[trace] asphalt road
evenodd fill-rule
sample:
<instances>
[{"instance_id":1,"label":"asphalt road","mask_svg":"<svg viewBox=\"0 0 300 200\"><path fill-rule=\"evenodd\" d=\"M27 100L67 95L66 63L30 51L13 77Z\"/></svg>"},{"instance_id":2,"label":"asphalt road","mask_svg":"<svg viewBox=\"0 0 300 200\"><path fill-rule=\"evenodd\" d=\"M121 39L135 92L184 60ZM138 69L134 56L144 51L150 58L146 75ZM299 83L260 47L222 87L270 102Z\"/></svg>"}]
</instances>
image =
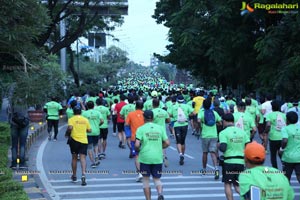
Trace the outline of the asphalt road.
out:
<instances>
[{"instance_id":1,"label":"asphalt road","mask_svg":"<svg viewBox=\"0 0 300 200\"><path fill-rule=\"evenodd\" d=\"M82 186L80 181L81 173L80 163L78 162L77 176L79 180L77 183L72 183L70 179L71 173L71 156L69 148L64 137L66 126L62 124L58 137L58 141L48 141L46 137L41 140L37 141L30 151L29 158L30 170L36 170L37 182L47 199L57 200L62 199L83 200L87 199L100 200L134 200L145 199L143 193L142 184L135 181L136 175L134 172L134 160L128 157L129 153L128 149L120 149L118 146L118 139L112 135L112 130L110 126L109 130L108 143L106 154L106 159L102 160L100 164L97 168L92 169L89 159L87 159L87 186ZM202 167L201 160L202 154L200 141L191 135L191 129L189 131L186 142L187 143L185 161L183 166L179 166L179 157L176 149L175 140L170 137L171 145L167 150L167 153L170 163L169 167L163 169L162 183L163 183L165 199L206 199L221 200L225 199L224 188L221 179L215 181L213 174L202 175L198 173ZM299 199L300 195L299 191L300 187L294 175L291 182L297 196L295 199ZM153 200L157 198L156 189L151 181L152 193ZM212 162L209 155L208 160L208 166L207 170L212 170ZM269 154L265 164L270 166ZM234 199L239 199L238 194L234 192Z\"/></svg>"}]
</instances>

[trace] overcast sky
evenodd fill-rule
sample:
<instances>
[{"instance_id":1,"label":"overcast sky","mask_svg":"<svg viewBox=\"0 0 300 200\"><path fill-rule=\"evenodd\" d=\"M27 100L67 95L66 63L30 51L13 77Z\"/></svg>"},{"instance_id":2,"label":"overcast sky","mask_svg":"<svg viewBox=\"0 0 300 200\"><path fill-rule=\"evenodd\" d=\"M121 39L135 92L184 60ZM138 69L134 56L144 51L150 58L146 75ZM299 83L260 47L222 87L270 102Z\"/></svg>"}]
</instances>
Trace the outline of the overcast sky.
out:
<instances>
[{"instance_id":1,"label":"overcast sky","mask_svg":"<svg viewBox=\"0 0 300 200\"><path fill-rule=\"evenodd\" d=\"M153 53L166 54L167 51L165 47L168 43L167 40L167 36L168 30L165 26L157 24L151 16L153 15L157 0L128 0L129 9L128 11L128 15L124 17L124 23L121 27L116 29L112 34L119 38L120 42L113 42L108 40L107 46L113 44L128 52L129 54L128 56L130 60L143 65L150 65L150 58Z\"/></svg>"}]
</instances>

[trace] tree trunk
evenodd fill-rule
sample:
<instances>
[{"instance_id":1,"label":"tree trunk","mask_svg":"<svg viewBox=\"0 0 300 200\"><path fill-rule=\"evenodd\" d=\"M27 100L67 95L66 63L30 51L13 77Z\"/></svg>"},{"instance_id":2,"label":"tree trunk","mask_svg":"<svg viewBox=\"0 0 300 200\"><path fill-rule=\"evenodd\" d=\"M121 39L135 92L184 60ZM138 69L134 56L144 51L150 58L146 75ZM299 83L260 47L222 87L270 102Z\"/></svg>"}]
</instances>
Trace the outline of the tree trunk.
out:
<instances>
[{"instance_id":1,"label":"tree trunk","mask_svg":"<svg viewBox=\"0 0 300 200\"><path fill-rule=\"evenodd\" d=\"M79 78L78 74L75 69L74 64L74 56L73 52L70 45L69 47L68 45L67 50L67 51L70 57L69 68L73 76L74 80L74 82L78 88L80 85Z\"/></svg>"}]
</instances>

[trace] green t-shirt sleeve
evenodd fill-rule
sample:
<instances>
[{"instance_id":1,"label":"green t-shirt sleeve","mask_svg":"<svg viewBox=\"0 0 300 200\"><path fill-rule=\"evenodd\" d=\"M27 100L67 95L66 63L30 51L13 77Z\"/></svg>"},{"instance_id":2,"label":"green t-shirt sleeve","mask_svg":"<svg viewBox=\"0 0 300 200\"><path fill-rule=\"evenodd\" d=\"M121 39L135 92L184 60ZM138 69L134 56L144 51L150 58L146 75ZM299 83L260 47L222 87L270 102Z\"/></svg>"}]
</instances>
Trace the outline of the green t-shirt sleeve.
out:
<instances>
[{"instance_id":1,"label":"green t-shirt sleeve","mask_svg":"<svg viewBox=\"0 0 300 200\"><path fill-rule=\"evenodd\" d=\"M161 128L162 132L162 141L166 141L168 138L167 134L165 129Z\"/></svg>"},{"instance_id":2,"label":"green t-shirt sleeve","mask_svg":"<svg viewBox=\"0 0 300 200\"><path fill-rule=\"evenodd\" d=\"M215 116L216 120L216 122L220 122L222 120L220 116L217 112L214 111Z\"/></svg>"},{"instance_id":3,"label":"green t-shirt sleeve","mask_svg":"<svg viewBox=\"0 0 300 200\"><path fill-rule=\"evenodd\" d=\"M227 139L223 131L221 131L219 135L219 142L222 143L226 143L227 145Z\"/></svg>"}]
</instances>

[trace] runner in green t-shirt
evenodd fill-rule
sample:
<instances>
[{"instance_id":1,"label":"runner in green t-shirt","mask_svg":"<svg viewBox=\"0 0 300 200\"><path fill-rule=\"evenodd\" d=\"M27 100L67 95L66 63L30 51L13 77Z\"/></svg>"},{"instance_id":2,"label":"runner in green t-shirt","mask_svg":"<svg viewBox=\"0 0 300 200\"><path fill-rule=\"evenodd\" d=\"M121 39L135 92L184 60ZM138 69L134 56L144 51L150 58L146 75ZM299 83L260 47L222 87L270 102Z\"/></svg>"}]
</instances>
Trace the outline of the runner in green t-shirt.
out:
<instances>
[{"instance_id":1,"label":"runner in green t-shirt","mask_svg":"<svg viewBox=\"0 0 300 200\"><path fill-rule=\"evenodd\" d=\"M256 142L251 143L247 144L244 151L245 155L245 162L247 170L243 171L239 176L240 195L242 200L251 200L251 194L254 189L258 190L259 196L255 199L268 200L276 199L281 200L294 200L294 192L287 179L282 172L274 168L270 167L263 166L265 159L265 148L260 144Z\"/></svg>"},{"instance_id":2,"label":"runner in green t-shirt","mask_svg":"<svg viewBox=\"0 0 300 200\"><path fill-rule=\"evenodd\" d=\"M61 105L57 102L57 98L56 97L52 97L50 102L47 102L44 106L44 112L48 113L47 114L47 122L48 128L47 126L48 135L48 139L51 140L51 136L53 135L51 133L52 129L53 126L54 130L54 141L56 141L57 140L58 130L59 119L63 109Z\"/></svg>"},{"instance_id":3,"label":"runner in green t-shirt","mask_svg":"<svg viewBox=\"0 0 300 200\"><path fill-rule=\"evenodd\" d=\"M107 156L106 155L105 153L107 144L108 126L108 121L110 118L111 114L109 108L104 105L104 101L102 101L99 97L96 101L96 103L97 105L95 109L99 111L103 117L103 123L100 127L100 135L98 141L98 150L99 154L98 155L99 159L103 159Z\"/></svg>"},{"instance_id":4,"label":"runner in green t-shirt","mask_svg":"<svg viewBox=\"0 0 300 200\"><path fill-rule=\"evenodd\" d=\"M255 121L252 117L248 112L245 112L246 106L246 105L243 101L239 102L237 107L238 111L233 113L235 126L236 126L244 130L247 134L250 140L252 140L256 132L256 126Z\"/></svg>"},{"instance_id":5,"label":"runner in green t-shirt","mask_svg":"<svg viewBox=\"0 0 300 200\"><path fill-rule=\"evenodd\" d=\"M160 125L166 132L166 123L169 123L170 121L170 117L168 113L168 112L161 108L159 108L159 100L157 99L153 99L153 110L154 118L153 123ZM164 155L164 166L167 167L168 167L169 163L167 158L165 148L163 153Z\"/></svg>"},{"instance_id":6,"label":"runner in green t-shirt","mask_svg":"<svg viewBox=\"0 0 300 200\"><path fill-rule=\"evenodd\" d=\"M298 123L297 125L298 120L298 116L296 112L292 111L291 111L286 114L287 122L287 126L282 128L281 132L282 134L282 144L280 151L282 155L282 151L283 153L282 158L283 166L283 170L285 174L289 181L294 170L298 181L300 184L300 127Z\"/></svg>"},{"instance_id":7,"label":"runner in green t-shirt","mask_svg":"<svg viewBox=\"0 0 300 200\"><path fill-rule=\"evenodd\" d=\"M244 170L244 150L245 144L249 142L249 138L245 131L239 128L234 126L234 116L230 113L226 113L228 114L223 115L223 124L225 129L219 133L219 139L220 145L218 149L224 153L224 163L222 167L222 172L223 176L221 181L224 182L224 186L225 192L227 199L233 199L233 196L231 188L233 184L237 194L239 190L238 185L238 177L240 172Z\"/></svg>"},{"instance_id":8,"label":"runner in green t-shirt","mask_svg":"<svg viewBox=\"0 0 300 200\"><path fill-rule=\"evenodd\" d=\"M160 180L161 176L163 159L162 154L163 156L163 148L167 148L170 144L166 133L161 126L157 125L158 124L153 123L153 112L147 109L144 113L144 118L145 124L137 129L135 147L137 152L139 152L139 156L138 159L140 163L140 170L143 176L143 184L144 192L146 199L151 199L150 184L150 175L152 175L153 180L157 190L159 198L157 199L163 199L162 188L162 184Z\"/></svg>"},{"instance_id":9,"label":"runner in green t-shirt","mask_svg":"<svg viewBox=\"0 0 300 200\"><path fill-rule=\"evenodd\" d=\"M95 109L94 110L94 105L93 101L90 101L86 103L86 105L88 109L87 111L82 112L82 116L88 119L89 122L91 127L92 132L87 133L88 141L88 154L92 164L91 165L92 168L95 168L98 164L99 166L100 162L98 156L98 140L100 133L100 125L103 124L103 117L99 111Z\"/></svg>"},{"instance_id":10,"label":"runner in green t-shirt","mask_svg":"<svg viewBox=\"0 0 300 200\"><path fill-rule=\"evenodd\" d=\"M186 145L185 146L185 141L188 129L188 120L189 116L191 116L193 112L193 108L185 104L184 103L184 99L182 95L178 95L177 100L178 104L173 106L169 109L168 110L169 115L170 113L170 117L173 117L175 122L174 123L175 138L176 138L177 149L179 154L179 164L182 165L184 164L184 156ZM182 112L182 115L179 113Z\"/></svg>"},{"instance_id":11,"label":"runner in green t-shirt","mask_svg":"<svg viewBox=\"0 0 300 200\"><path fill-rule=\"evenodd\" d=\"M277 168L277 154L281 146L282 137L281 133L281 129L285 126L286 126L286 118L285 114L279 111L280 109L280 104L278 100L274 100L271 102L272 108L272 112L266 115L266 128L264 132L269 136L270 157L271 159L272 167Z\"/></svg>"},{"instance_id":12,"label":"runner in green t-shirt","mask_svg":"<svg viewBox=\"0 0 300 200\"><path fill-rule=\"evenodd\" d=\"M217 112L212 110L210 110L211 104L211 100L212 99L208 98L203 101L203 109L200 109L200 110L197 117L200 124L200 127L202 127L201 133L202 147L203 154L202 155L202 163L203 167L202 172L204 175L206 172L207 158L208 152L211 155L213 163L215 170L215 179L219 179L219 172L217 160L217 142L218 138L217 129L216 123L221 123L221 118ZM214 117L214 124L212 125L208 125L204 122L206 122L205 116L205 112L212 112L212 113Z\"/></svg>"}]
</instances>

